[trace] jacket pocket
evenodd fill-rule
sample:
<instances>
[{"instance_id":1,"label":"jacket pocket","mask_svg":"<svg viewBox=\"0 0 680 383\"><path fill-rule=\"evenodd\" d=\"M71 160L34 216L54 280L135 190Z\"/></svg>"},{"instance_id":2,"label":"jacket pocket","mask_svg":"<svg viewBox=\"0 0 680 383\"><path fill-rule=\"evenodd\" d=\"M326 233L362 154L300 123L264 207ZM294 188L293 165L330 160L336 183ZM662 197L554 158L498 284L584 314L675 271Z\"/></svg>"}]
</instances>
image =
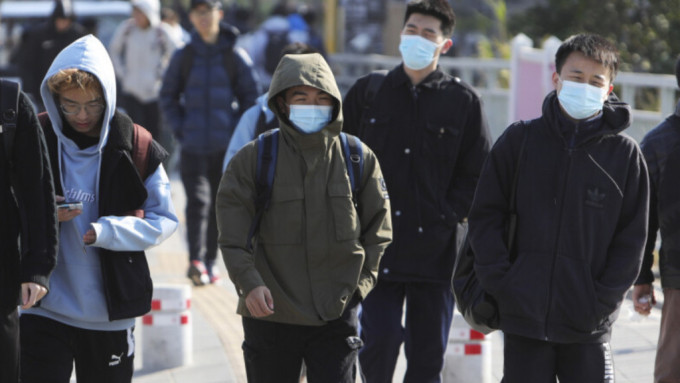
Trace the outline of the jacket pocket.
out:
<instances>
[{"instance_id":1,"label":"jacket pocket","mask_svg":"<svg viewBox=\"0 0 680 383\"><path fill-rule=\"evenodd\" d=\"M552 296L551 317L553 321L558 322L563 326L582 332L589 333L596 330L603 317L603 310L597 310L597 296L589 266L582 260L562 256L558 256L556 261Z\"/></svg>"},{"instance_id":2,"label":"jacket pocket","mask_svg":"<svg viewBox=\"0 0 680 383\"><path fill-rule=\"evenodd\" d=\"M528 318L540 321L544 320L548 307L548 288L550 280L550 255L545 253L520 253L497 287L496 297L501 310L501 322L504 314L521 318Z\"/></svg>"},{"instance_id":3,"label":"jacket pocket","mask_svg":"<svg viewBox=\"0 0 680 383\"><path fill-rule=\"evenodd\" d=\"M458 144L462 132L460 128L448 125L429 122L426 125L425 133L422 140L422 152L425 156L434 155L439 160L446 160L453 162L457 156L458 150Z\"/></svg>"},{"instance_id":4,"label":"jacket pocket","mask_svg":"<svg viewBox=\"0 0 680 383\"><path fill-rule=\"evenodd\" d=\"M334 183L328 185L328 194L330 198L331 209L334 217L334 221L336 236L336 240L340 241L353 240L358 239L360 234L360 227L356 210L353 202L351 189L349 183Z\"/></svg>"},{"instance_id":5,"label":"jacket pocket","mask_svg":"<svg viewBox=\"0 0 680 383\"><path fill-rule=\"evenodd\" d=\"M277 186L273 189L269 207L264 213L259 231L259 237L262 243L282 245L293 245L302 243L303 223L303 201L304 193L302 187L284 186L275 185Z\"/></svg>"}]
</instances>

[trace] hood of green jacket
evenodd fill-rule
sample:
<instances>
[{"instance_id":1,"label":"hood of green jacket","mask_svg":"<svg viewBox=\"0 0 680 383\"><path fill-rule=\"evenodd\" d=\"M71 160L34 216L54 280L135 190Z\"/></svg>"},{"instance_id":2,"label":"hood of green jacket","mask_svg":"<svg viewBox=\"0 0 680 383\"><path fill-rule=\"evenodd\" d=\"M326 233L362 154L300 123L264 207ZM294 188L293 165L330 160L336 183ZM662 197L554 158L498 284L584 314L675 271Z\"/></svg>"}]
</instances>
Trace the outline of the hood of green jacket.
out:
<instances>
[{"instance_id":1,"label":"hood of green jacket","mask_svg":"<svg viewBox=\"0 0 680 383\"><path fill-rule=\"evenodd\" d=\"M269 90L268 106L275 114L279 120L281 129L284 135L295 138L294 140L308 145L324 141L324 137L336 137L342 129L342 97L330 67L323 57L317 53L311 54L293 54L285 55L281 60L274 73ZM292 87L305 85L325 91L335 99L331 122L319 132L312 134L303 134L293 127L287 115L283 114L279 107L277 99L282 96L286 90Z\"/></svg>"}]
</instances>

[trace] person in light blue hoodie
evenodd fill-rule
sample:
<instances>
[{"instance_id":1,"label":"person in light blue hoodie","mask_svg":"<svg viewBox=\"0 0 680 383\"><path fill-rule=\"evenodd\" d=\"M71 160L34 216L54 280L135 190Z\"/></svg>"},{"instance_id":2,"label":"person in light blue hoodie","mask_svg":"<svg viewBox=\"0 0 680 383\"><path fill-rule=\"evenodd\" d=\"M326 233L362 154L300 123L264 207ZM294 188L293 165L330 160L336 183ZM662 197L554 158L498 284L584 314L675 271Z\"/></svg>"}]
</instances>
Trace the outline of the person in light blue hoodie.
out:
<instances>
[{"instance_id":1,"label":"person in light blue hoodie","mask_svg":"<svg viewBox=\"0 0 680 383\"><path fill-rule=\"evenodd\" d=\"M76 41L61 51L52 64L41 85L41 95L47 111L40 116L52 164L57 201L65 199L73 203L71 208L59 209L60 233L57 266L52 276L50 290L38 307L23 311L20 321L21 335L21 381L25 383L40 382L69 382L74 362L78 382L131 382L133 371L135 317L143 315L150 310L153 287L144 251L168 238L177 228L178 222L171 200L169 181L161 162L168 154L159 144L149 139L147 131L134 125L130 118L116 111L116 90L113 66L105 48L96 37L89 35Z\"/></svg>"}]
</instances>

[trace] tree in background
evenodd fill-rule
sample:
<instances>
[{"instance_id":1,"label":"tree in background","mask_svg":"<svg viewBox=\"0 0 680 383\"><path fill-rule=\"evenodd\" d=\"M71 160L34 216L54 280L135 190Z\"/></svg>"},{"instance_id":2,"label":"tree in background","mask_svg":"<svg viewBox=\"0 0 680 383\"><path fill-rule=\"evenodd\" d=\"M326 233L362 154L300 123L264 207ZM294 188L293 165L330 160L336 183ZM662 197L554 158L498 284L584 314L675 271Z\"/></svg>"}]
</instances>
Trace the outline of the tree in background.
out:
<instances>
[{"instance_id":1,"label":"tree in background","mask_svg":"<svg viewBox=\"0 0 680 383\"><path fill-rule=\"evenodd\" d=\"M524 13L516 15L508 20L508 26L511 36L522 32L536 41L538 46L545 37L553 35L563 40L573 34L581 32L597 33L617 42L622 60L621 71L661 73L673 73L676 56L680 51L680 0L600 0L596 4L589 0L547 0L544 5L533 6Z\"/></svg>"}]
</instances>

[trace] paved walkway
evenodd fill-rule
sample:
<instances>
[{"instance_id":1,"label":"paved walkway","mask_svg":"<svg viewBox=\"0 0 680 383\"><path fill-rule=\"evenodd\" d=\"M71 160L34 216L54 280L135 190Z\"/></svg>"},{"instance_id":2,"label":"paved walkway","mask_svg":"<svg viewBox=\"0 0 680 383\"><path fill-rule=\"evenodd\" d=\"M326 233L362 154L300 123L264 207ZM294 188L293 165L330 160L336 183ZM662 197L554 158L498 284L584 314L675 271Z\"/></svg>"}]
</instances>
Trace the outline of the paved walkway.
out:
<instances>
[{"instance_id":1,"label":"paved walkway","mask_svg":"<svg viewBox=\"0 0 680 383\"><path fill-rule=\"evenodd\" d=\"M138 323L136 334L138 345L134 383L246 383L245 372L240 346L243 338L240 317L234 313L237 300L233 285L227 280L224 284L192 288L193 363L189 366L159 371L146 371L143 367L143 325ZM659 302L650 317L637 322L630 317L631 300L628 295L622 306L620 317L615 324L611 344L614 357L616 382L621 383L651 383L660 316L662 292L656 291ZM155 283L189 283L184 276L187 265L187 255L183 217L185 201L180 181L172 181L173 197L181 223L180 229L168 240L148 253L149 262ZM493 382L499 382L502 376L502 333L494 333L489 337L492 348L492 368ZM402 351L395 374L394 383L402 381L406 363ZM226 271L220 256L219 263L226 280Z\"/></svg>"}]
</instances>

